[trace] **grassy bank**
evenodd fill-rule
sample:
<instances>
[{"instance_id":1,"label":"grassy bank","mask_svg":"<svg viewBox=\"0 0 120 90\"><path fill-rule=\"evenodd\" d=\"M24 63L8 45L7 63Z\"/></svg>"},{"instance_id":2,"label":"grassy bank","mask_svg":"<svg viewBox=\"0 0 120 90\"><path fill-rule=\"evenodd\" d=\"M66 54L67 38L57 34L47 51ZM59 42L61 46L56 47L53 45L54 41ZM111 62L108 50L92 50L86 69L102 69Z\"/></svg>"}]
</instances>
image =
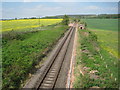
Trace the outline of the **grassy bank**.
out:
<instances>
[{"instance_id":1,"label":"grassy bank","mask_svg":"<svg viewBox=\"0 0 120 90\"><path fill-rule=\"evenodd\" d=\"M77 55L75 69L75 77L74 88L117 88L118 86L118 62L117 58L112 56L109 52L103 49L98 41L98 37L93 32L86 30L79 30L78 32L79 38L77 51Z\"/></svg>"},{"instance_id":2,"label":"grassy bank","mask_svg":"<svg viewBox=\"0 0 120 90\"><path fill-rule=\"evenodd\" d=\"M55 26L50 26L45 28L48 30L40 31L35 31L26 33L22 33L10 32L4 35L2 41L2 54L3 68L3 88L16 88L20 87L20 84L25 80L28 75L28 73L30 73L35 66L41 59L41 58L45 56L47 52L49 52L52 48L53 46L57 41L64 33L68 27L64 26L60 26L59 25Z\"/></svg>"}]
</instances>

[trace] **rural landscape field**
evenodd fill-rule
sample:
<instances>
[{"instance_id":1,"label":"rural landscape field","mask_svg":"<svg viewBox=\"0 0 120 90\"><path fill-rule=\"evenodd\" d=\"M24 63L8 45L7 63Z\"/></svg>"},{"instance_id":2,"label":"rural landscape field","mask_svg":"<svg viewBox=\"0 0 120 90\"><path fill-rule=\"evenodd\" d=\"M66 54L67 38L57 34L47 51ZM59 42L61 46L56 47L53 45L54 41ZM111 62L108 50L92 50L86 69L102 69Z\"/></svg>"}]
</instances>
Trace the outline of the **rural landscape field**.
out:
<instances>
[{"instance_id":1,"label":"rural landscape field","mask_svg":"<svg viewBox=\"0 0 120 90\"><path fill-rule=\"evenodd\" d=\"M57 88L62 89L72 89L70 88L90 90L97 89L108 89L112 90L113 89L118 90L119 86L119 59L120 59L118 43L118 36L119 30L118 26L120 17L120 14L118 14L118 3L116 2L63 2L34 2L27 0L31 2L4 2L2 8L2 17L0 21L1 26L0 31L1 46L0 50L1 56L2 61L0 61L0 73L2 74L0 78L1 79L0 84L0 89L5 90L16 89L14 90L29 89L33 89L37 90L44 89L52 89L52 90Z\"/></svg>"}]
</instances>

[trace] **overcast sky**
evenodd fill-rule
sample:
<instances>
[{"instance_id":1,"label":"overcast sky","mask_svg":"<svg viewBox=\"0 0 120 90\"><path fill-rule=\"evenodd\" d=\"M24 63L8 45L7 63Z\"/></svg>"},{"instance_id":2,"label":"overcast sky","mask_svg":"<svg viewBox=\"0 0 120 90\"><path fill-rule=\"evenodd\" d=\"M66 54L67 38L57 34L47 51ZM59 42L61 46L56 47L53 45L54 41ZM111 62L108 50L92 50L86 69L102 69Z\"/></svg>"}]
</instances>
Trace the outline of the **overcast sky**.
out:
<instances>
[{"instance_id":1,"label":"overcast sky","mask_svg":"<svg viewBox=\"0 0 120 90\"><path fill-rule=\"evenodd\" d=\"M55 2L36 2L41 0L24 0L24 2L18 2L17 1L22 1L20 0L15 0L16 1L16 2L12 2L13 1L15 1L13 0L11 0L11 2L8 2L7 1L7 0L2 3L2 17L5 18L16 18L27 17L31 17L35 16L38 17L54 15L72 14L117 14L118 12L118 4L117 0L115 1L117 2L113 2L111 1L113 0L108 0L112 2L77 2L79 0L69 0L69 2L57 2L61 0L50 0ZM75 1L76 1L76 2L72 2ZM35 2L32 2L33 1Z\"/></svg>"}]
</instances>

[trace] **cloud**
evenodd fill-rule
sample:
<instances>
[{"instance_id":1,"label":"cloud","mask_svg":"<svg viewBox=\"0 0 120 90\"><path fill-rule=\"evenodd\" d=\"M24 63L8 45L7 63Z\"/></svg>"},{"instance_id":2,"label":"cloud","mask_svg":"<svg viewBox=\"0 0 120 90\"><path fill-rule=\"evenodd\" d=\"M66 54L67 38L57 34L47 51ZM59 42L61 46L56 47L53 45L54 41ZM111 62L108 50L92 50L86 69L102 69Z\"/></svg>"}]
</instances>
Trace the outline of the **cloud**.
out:
<instances>
[{"instance_id":1,"label":"cloud","mask_svg":"<svg viewBox=\"0 0 120 90\"><path fill-rule=\"evenodd\" d=\"M96 10L100 9L100 7L96 6L89 6L84 9Z\"/></svg>"},{"instance_id":2,"label":"cloud","mask_svg":"<svg viewBox=\"0 0 120 90\"><path fill-rule=\"evenodd\" d=\"M62 7L57 6L55 7L49 7L51 6L47 7L43 5L38 5L38 6L31 8L25 8L22 12L24 15L29 16L27 15L32 16L44 16L48 15L53 14L53 15L57 13L61 13L62 11L60 10L63 10Z\"/></svg>"}]
</instances>

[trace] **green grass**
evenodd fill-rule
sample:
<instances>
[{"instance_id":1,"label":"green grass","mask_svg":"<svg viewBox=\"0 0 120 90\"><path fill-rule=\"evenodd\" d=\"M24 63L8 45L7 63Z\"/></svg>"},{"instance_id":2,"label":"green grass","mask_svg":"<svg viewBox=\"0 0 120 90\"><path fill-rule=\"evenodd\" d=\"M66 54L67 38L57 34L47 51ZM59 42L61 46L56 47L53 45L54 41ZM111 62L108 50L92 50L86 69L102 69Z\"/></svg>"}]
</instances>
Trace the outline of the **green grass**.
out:
<instances>
[{"instance_id":1,"label":"green grass","mask_svg":"<svg viewBox=\"0 0 120 90\"><path fill-rule=\"evenodd\" d=\"M100 30L107 30L118 31L118 19L84 19L83 22L84 20L87 24L89 29Z\"/></svg>"},{"instance_id":2,"label":"green grass","mask_svg":"<svg viewBox=\"0 0 120 90\"><path fill-rule=\"evenodd\" d=\"M87 30L80 30L78 31L79 37L79 43L78 41L79 46L77 48L77 55L75 69L75 77L74 88L88 88L92 87L109 88L118 88L118 61L116 57L111 56L111 54L107 51L100 47L99 42L96 40L98 39L96 35L92 32ZM82 73L81 75L80 68L84 74L83 76ZM98 71L94 73L89 73L92 71ZM84 69L85 67L89 69Z\"/></svg>"},{"instance_id":3,"label":"green grass","mask_svg":"<svg viewBox=\"0 0 120 90\"><path fill-rule=\"evenodd\" d=\"M45 28L49 30L41 31L36 31L24 33L16 32L15 31L4 34L2 41L2 55L3 67L2 65L3 71L3 88L16 88L20 87L20 85L26 78L30 72L38 62L39 60L40 62L41 58L45 56L47 51L49 51L57 41L63 34L68 27L66 26L49 26L49 28L47 27Z\"/></svg>"}]
</instances>

